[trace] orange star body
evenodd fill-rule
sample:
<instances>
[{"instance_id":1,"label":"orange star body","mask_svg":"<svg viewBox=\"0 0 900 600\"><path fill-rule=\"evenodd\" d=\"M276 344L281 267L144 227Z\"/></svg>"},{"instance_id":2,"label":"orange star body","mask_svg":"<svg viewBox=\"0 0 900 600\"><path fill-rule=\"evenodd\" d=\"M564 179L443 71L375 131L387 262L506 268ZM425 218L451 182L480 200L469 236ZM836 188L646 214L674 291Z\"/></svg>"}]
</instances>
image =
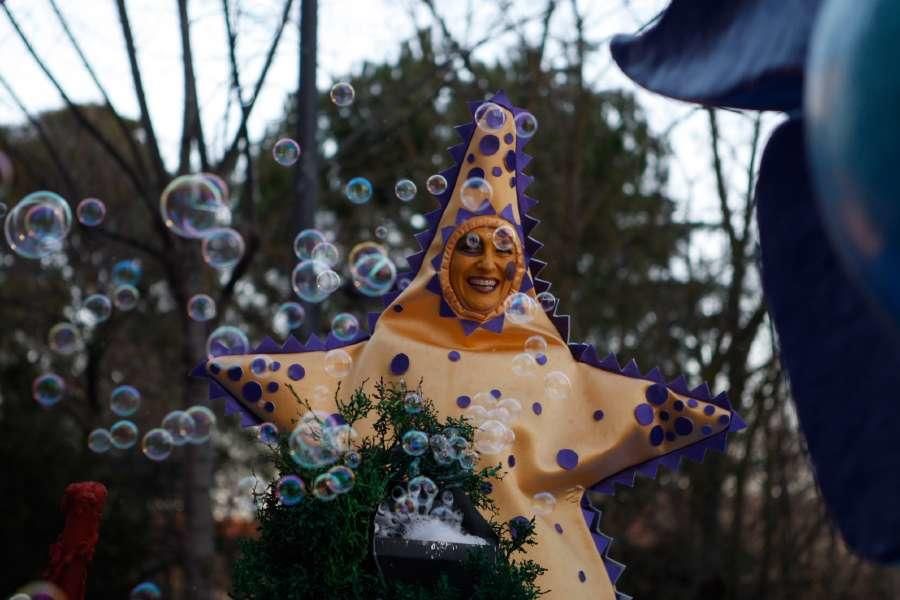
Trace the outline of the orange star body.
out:
<instances>
[{"instance_id":1,"label":"orange star body","mask_svg":"<svg viewBox=\"0 0 900 600\"><path fill-rule=\"evenodd\" d=\"M211 378L211 396L228 398L231 412L240 411L246 424L271 420L283 431L292 429L299 409L288 385L314 409L332 412L337 383L346 394L368 381L405 379L413 387L422 378L427 394L442 416L466 416L473 396L488 391L496 399L516 398L524 409L511 425L516 439L504 453L480 457L482 465L503 462L507 475L492 489L500 519L532 518L533 495L548 491L558 499L553 511L537 516L537 544L528 553L548 570L538 582L554 598L616 598L615 582L624 567L606 556L611 539L598 531L599 513L588 504L584 489L613 493L613 483L632 484L637 471L653 477L661 463L675 469L683 455L700 461L708 448L723 450L726 433L744 426L723 395L712 399L705 384L690 392L680 378L667 384L657 370L642 375L633 361L622 370L612 356L599 360L592 346L568 343L568 317L536 311L527 322L513 322L503 314L503 301L511 291L533 296L550 285L533 277L544 263L532 257L541 244L526 236L537 222L526 213L536 203L523 193L531 178L521 172L530 158L521 151L525 141L516 135L515 116L521 113L500 93L490 100L503 112L486 130L471 123L457 128L465 142L449 150L458 164L443 173L449 182L447 191L438 197L442 207L427 216L432 227L418 236L422 251L410 258L411 284L386 296L384 312L373 316L370 337L345 343L313 338L305 346L291 339L282 347L267 339L253 354L212 358L195 373ZM489 183L494 193L474 210L464 207L459 196L465 180L479 176ZM533 363L513 370L513 359L523 353L526 340L539 334L548 344ZM353 359L348 370L334 370L329 364L337 347ZM499 228L501 240L493 247L485 245ZM545 391L545 378L550 375L557 385ZM365 423L358 425L361 435L370 434Z\"/></svg>"}]
</instances>

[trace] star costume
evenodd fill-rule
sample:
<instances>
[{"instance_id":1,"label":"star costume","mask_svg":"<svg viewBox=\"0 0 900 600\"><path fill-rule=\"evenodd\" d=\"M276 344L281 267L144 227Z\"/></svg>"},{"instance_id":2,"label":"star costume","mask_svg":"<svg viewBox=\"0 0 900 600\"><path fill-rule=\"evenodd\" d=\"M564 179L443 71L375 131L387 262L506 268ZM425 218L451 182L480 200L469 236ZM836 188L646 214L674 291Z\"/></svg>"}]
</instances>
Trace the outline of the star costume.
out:
<instances>
[{"instance_id":1,"label":"star costume","mask_svg":"<svg viewBox=\"0 0 900 600\"><path fill-rule=\"evenodd\" d=\"M287 432L298 417L298 406L287 385L316 410L334 411L333 396L339 381L342 393L349 393L367 380L423 382L426 393L442 416L462 416L477 392L490 392L495 398L517 398L525 409L512 426L516 438L507 454L480 457L481 466L502 460L507 473L491 492L501 520L532 516L532 496L548 491L559 499L553 512L536 518L537 544L528 555L549 570L537 582L555 598L620 598L614 584L625 567L607 556L612 539L598 531L600 514L587 500L585 489L612 494L616 483L632 486L637 472L652 478L661 464L676 469L682 456L701 461L707 449L724 450L727 433L744 427L723 393L713 398L705 383L689 391L683 377L667 382L657 368L642 374L634 360L621 367L613 354L601 360L593 346L569 342L569 316L536 312L532 321L514 324L502 311L506 293L519 292L533 297L550 285L535 277L545 264L533 256L543 245L528 235L538 222L527 213L537 202L524 193L532 179L522 171L532 158L522 151L528 139L517 136L514 118L522 112L501 92L489 100L503 108L502 125L489 132L472 122L456 127L464 142L448 150L457 164L442 173L449 185L438 198L441 207L427 215L429 228L416 236L422 250L408 258L410 285L384 296L384 311L369 316L369 334L350 341L312 337L305 345L290 337L282 346L268 339L249 355L211 357L193 372L210 380L210 397L226 399L226 413L239 412L246 426L270 420ZM543 335L549 347L537 358L535 375L514 375L512 363L530 336ZM494 192L475 209L466 208L460 199L463 183L473 177L485 178ZM353 358L349 373L337 380L325 372L326 352L340 347ZM544 395L544 376L555 371L564 374L572 384L566 399ZM486 247L499 230L504 243ZM368 434L369 423L357 424L361 435ZM483 101L470 104L473 116Z\"/></svg>"}]
</instances>

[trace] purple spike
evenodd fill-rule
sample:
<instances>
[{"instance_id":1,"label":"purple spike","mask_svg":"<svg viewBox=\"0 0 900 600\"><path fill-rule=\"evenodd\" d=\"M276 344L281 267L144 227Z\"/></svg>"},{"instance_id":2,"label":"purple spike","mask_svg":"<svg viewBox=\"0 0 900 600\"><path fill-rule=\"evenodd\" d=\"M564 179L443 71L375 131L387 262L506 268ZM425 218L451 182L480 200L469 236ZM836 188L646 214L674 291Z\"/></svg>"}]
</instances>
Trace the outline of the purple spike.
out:
<instances>
[{"instance_id":1,"label":"purple spike","mask_svg":"<svg viewBox=\"0 0 900 600\"><path fill-rule=\"evenodd\" d=\"M596 549L602 555L606 553L611 543L612 539L608 536L604 534L598 533L591 533Z\"/></svg>"},{"instance_id":2,"label":"purple spike","mask_svg":"<svg viewBox=\"0 0 900 600\"><path fill-rule=\"evenodd\" d=\"M303 345L293 336L291 334L284 343L282 347L282 353L293 353L302 352L304 349Z\"/></svg>"},{"instance_id":3,"label":"purple spike","mask_svg":"<svg viewBox=\"0 0 900 600\"><path fill-rule=\"evenodd\" d=\"M460 320L463 330L465 335L469 335L477 329L479 325L478 323L470 320Z\"/></svg>"},{"instance_id":4,"label":"purple spike","mask_svg":"<svg viewBox=\"0 0 900 600\"><path fill-rule=\"evenodd\" d=\"M207 377L206 365L206 361L204 361L195 366L193 370L190 371L189 376L194 377Z\"/></svg>"},{"instance_id":5,"label":"purple spike","mask_svg":"<svg viewBox=\"0 0 900 600\"><path fill-rule=\"evenodd\" d=\"M391 305L399 296L401 292L400 290L388 293L381 297L383 304L385 308Z\"/></svg>"},{"instance_id":6,"label":"purple spike","mask_svg":"<svg viewBox=\"0 0 900 600\"><path fill-rule=\"evenodd\" d=\"M258 345L255 350L255 352L262 353L275 353L280 352L281 348L271 337L266 336Z\"/></svg>"},{"instance_id":7,"label":"purple spike","mask_svg":"<svg viewBox=\"0 0 900 600\"><path fill-rule=\"evenodd\" d=\"M622 368L621 373L624 375L631 377L641 377L641 372L636 362L633 358Z\"/></svg>"},{"instance_id":8,"label":"purple spike","mask_svg":"<svg viewBox=\"0 0 900 600\"><path fill-rule=\"evenodd\" d=\"M709 388L705 381L703 382L688 393L687 395L694 397L701 400L707 401L711 401L711 393Z\"/></svg>"},{"instance_id":9,"label":"purple spike","mask_svg":"<svg viewBox=\"0 0 900 600\"><path fill-rule=\"evenodd\" d=\"M467 143L473 132L475 128L475 123L465 123L453 127L463 141Z\"/></svg>"},{"instance_id":10,"label":"purple spike","mask_svg":"<svg viewBox=\"0 0 900 600\"><path fill-rule=\"evenodd\" d=\"M537 200L528 196L523 196L522 203L526 212L539 204Z\"/></svg>"},{"instance_id":11,"label":"purple spike","mask_svg":"<svg viewBox=\"0 0 900 600\"><path fill-rule=\"evenodd\" d=\"M461 163L464 157L466 149L466 144L458 144L447 149L453 160L457 163Z\"/></svg>"},{"instance_id":12,"label":"purple spike","mask_svg":"<svg viewBox=\"0 0 900 600\"><path fill-rule=\"evenodd\" d=\"M680 375L668 383L668 387L678 394L687 395L689 394L687 383L683 375Z\"/></svg>"},{"instance_id":13,"label":"purple spike","mask_svg":"<svg viewBox=\"0 0 900 600\"><path fill-rule=\"evenodd\" d=\"M604 556L603 561L612 584L615 585L618 580L625 569L625 565L610 558Z\"/></svg>"},{"instance_id":14,"label":"purple spike","mask_svg":"<svg viewBox=\"0 0 900 600\"><path fill-rule=\"evenodd\" d=\"M524 152L519 152L519 169L524 169L532 160L534 157Z\"/></svg>"},{"instance_id":15,"label":"purple spike","mask_svg":"<svg viewBox=\"0 0 900 600\"><path fill-rule=\"evenodd\" d=\"M443 253L437 253L430 262L435 271L439 271L441 264L443 260Z\"/></svg>"},{"instance_id":16,"label":"purple spike","mask_svg":"<svg viewBox=\"0 0 900 600\"><path fill-rule=\"evenodd\" d=\"M521 173L517 175L517 190L521 193L533 182L534 178L530 176Z\"/></svg>"},{"instance_id":17,"label":"purple spike","mask_svg":"<svg viewBox=\"0 0 900 600\"><path fill-rule=\"evenodd\" d=\"M242 407L238 407L241 409L238 412L240 416L240 425L245 428L254 426L258 425L262 423L262 419Z\"/></svg>"},{"instance_id":18,"label":"purple spike","mask_svg":"<svg viewBox=\"0 0 900 600\"><path fill-rule=\"evenodd\" d=\"M469 110L473 117L478 107L482 104L486 102L485 100L474 100L472 101L467 101L467 106Z\"/></svg>"},{"instance_id":19,"label":"purple spike","mask_svg":"<svg viewBox=\"0 0 900 600\"><path fill-rule=\"evenodd\" d=\"M238 354L230 351L226 346L216 341L211 345L210 349L213 356L229 356L233 355Z\"/></svg>"},{"instance_id":20,"label":"purple spike","mask_svg":"<svg viewBox=\"0 0 900 600\"><path fill-rule=\"evenodd\" d=\"M552 315L551 320L556 327L564 342L568 342L570 331L570 317L567 315Z\"/></svg>"},{"instance_id":21,"label":"purple spike","mask_svg":"<svg viewBox=\"0 0 900 600\"><path fill-rule=\"evenodd\" d=\"M511 204L508 204L500 211L499 216L512 223L515 224L515 219L512 206Z\"/></svg>"},{"instance_id":22,"label":"purple spike","mask_svg":"<svg viewBox=\"0 0 900 600\"><path fill-rule=\"evenodd\" d=\"M739 431L746 428L747 426L745 422L739 414L732 411L729 426L727 430L729 432L734 432Z\"/></svg>"},{"instance_id":23,"label":"purple spike","mask_svg":"<svg viewBox=\"0 0 900 600\"><path fill-rule=\"evenodd\" d=\"M706 449L703 445L699 444L694 444L683 448L683 455L686 457L699 463L703 461L706 453Z\"/></svg>"},{"instance_id":24,"label":"purple spike","mask_svg":"<svg viewBox=\"0 0 900 600\"><path fill-rule=\"evenodd\" d=\"M621 370L621 368L614 353L610 353L607 357L602 360L597 366L602 369L608 371L619 373Z\"/></svg>"},{"instance_id":25,"label":"purple spike","mask_svg":"<svg viewBox=\"0 0 900 600\"><path fill-rule=\"evenodd\" d=\"M438 276L434 275L429 281L426 286L427 290L435 294L441 295L442 293L440 282Z\"/></svg>"},{"instance_id":26,"label":"purple spike","mask_svg":"<svg viewBox=\"0 0 900 600\"><path fill-rule=\"evenodd\" d=\"M530 277L526 274L523 279L522 284L519 291L523 293L533 289L533 283Z\"/></svg>"},{"instance_id":27,"label":"purple spike","mask_svg":"<svg viewBox=\"0 0 900 600\"><path fill-rule=\"evenodd\" d=\"M439 311L439 315L442 317L455 317L455 313L448 303L447 303L442 296L440 300Z\"/></svg>"},{"instance_id":28,"label":"purple spike","mask_svg":"<svg viewBox=\"0 0 900 600\"><path fill-rule=\"evenodd\" d=\"M596 353L596 349L593 345L589 345L582 354L580 358L581 361L592 366L597 367L599 366L599 359Z\"/></svg>"},{"instance_id":29,"label":"purple spike","mask_svg":"<svg viewBox=\"0 0 900 600\"><path fill-rule=\"evenodd\" d=\"M544 244L537 240L531 237L527 237L525 240L525 250L528 255L531 256L534 254L544 246Z\"/></svg>"},{"instance_id":30,"label":"purple spike","mask_svg":"<svg viewBox=\"0 0 900 600\"><path fill-rule=\"evenodd\" d=\"M496 92L490 99L490 101L500 105L510 110L514 110L511 102L505 93L505 91L501 89Z\"/></svg>"},{"instance_id":31,"label":"purple spike","mask_svg":"<svg viewBox=\"0 0 900 600\"><path fill-rule=\"evenodd\" d=\"M501 314L489 320L482 324L482 327L487 330L496 333L500 333L502 330L504 322L504 316L505 315Z\"/></svg>"},{"instance_id":32,"label":"purple spike","mask_svg":"<svg viewBox=\"0 0 900 600\"><path fill-rule=\"evenodd\" d=\"M732 406L727 396L727 392L722 392L711 400L712 403L727 410L732 410Z\"/></svg>"},{"instance_id":33,"label":"purple spike","mask_svg":"<svg viewBox=\"0 0 900 600\"><path fill-rule=\"evenodd\" d=\"M429 227L435 227L439 221L443 212L441 209L439 209L426 213L424 216Z\"/></svg>"},{"instance_id":34,"label":"purple spike","mask_svg":"<svg viewBox=\"0 0 900 600\"><path fill-rule=\"evenodd\" d=\"M582 357L589 347L589 345L584 343L570 343L568 346L573 357L577 360L583 362Z\"/></svg>"},{"instance_id":35,"label":"purple spike","mask_svg":"<svg viewBox=\"0 0 900 600\"><path fill-rule=\"evenodd\" d=\"M325 349L329 350L341 347L345 345L352 344L354 340L346 341L340 340L334 336L335 335L330 331L324 342Z\"/></svg>"},{"instance_id":36,"label":"purple spike","mask_svg":"<svg viewBox=\"0 0 900 600\"><path fill-rule=\"evenodd\" d=\"M452 226L448 226L441 229L441 234L443 243L446 243L449 238L452 234L455 229L456 228Z\"/></svg>"},{"instance_id":37,"label":"purple spike","mask_svg":"<svg viewBox=\"0 0 900 600\"><path fill-rule=\"evenodd\" d=\"M680 462L681 458L679 454L672 453L665 455L660 458L661 464L665 466L672 471L677 471L680 467Z\"/></svg>"},{"instance_id":38,"label":"purple spike","mask_svg":"<svg viewBox=\"0 0 900 600\"><path fill-rule=\"evenodd\" d=\"M316 334L311 334L308 339L305 346L305 351L320 351L325 349L325 345Z\"/></svg>"},{"instance_id":39,"label":"purple spike","mask_svg":"<svg viewBox=\"0 0 900 600\"><path fill-rule=\"evenodd\" d=\"M429 244L431 239L432 233L430 230L425 230L414 235L422 250L427 250Z\"/></svg>"},{"instance_id":40,"label":"purple spike","mask_svg":"<svg viewBox=\"0 0 900 600\"><path fill-rule=\"evenodd\" d=\"M376 324L379 318L381 313L377 312L369 312L367 315L367 326L370 334L374 332Z\"/></svg>"},{"instance_id":41,"label":"purple spike","mask_svg":"<svg viewBox=\"0 0 900 600\"><path fill-rule=\"evenodd\" d=\"M547 262L541 260L536 258L531 258L529 261L529 269L531 273L535 275L543 270L546 266Z\"/></svg>"},{"instance_id":42,"label":"purple spike","mask_svg":"<svg viewBox=\"0 0 900 600\"><path fill-rule=\"evenodd\" d=\"M407 258L407 263L408 263L410 272L414 274L418 273L425 255L424 252L419 252L408 257Z\"/></svg>"},{"instance_id":43,"label":"purple spike","mask_svg":"<svg viewBox=\"0 0 900 600\"><path fill-rule=\"evenodd\" d=\"M523 227L526 234L529 234L532 229L541 221L527 214L523 216Z\"/></svg>"},{"instance_id":44,"label":"purple spike","mask_svg":"<svg viewBox=\"0 0 900 600\"><path fill-rule=\"evenodd\" d=\"M551 285L548 281L535 277L534 280L536 292L539 293L546 291L550 289Z\"/></svg>"},{"instance_id":45,"label":"purple spike","mask_svg":"<svg viewBox=\"0 0 900 600\"><path fill-rule=\"evenodd\" d=\"M662 373L658 367L654 367L644 376L645 378L660 384L665 384L665 379Z\"/></svg>"},{"instance_id":46,"label":"purple spike","mask_svg":"<svg viewBox=\"0 0 900 600\"><path fill-rule=\"evenodd\" d=\"M211 400L226 397L230 396L229 395L228 391L224 388L217 382L213 380L209 380L209 387L208 398Z\"/></svg>"},{"instance_id":47,"label":"purple spike","mask_svg":"<svg viewBox=\"0 0 900 600\"><path fill-rule=\"evenodd\" d=\"M637 472L646 477L650 479L655 479L657 474L659 463L655 461L650 461L641 465L637 467Z\"/></svg>"}]
</instances>

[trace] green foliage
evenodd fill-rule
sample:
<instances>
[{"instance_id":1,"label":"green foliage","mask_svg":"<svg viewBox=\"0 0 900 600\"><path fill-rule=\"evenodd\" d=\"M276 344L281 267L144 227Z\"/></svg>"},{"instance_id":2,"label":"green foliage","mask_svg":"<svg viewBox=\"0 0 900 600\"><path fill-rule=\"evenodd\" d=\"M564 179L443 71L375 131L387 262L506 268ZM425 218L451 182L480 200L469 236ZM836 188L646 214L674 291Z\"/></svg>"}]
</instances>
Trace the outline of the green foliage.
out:
<instances>
[{"instance_id":1,"label":"green foliage","mask_svg":"<svg viewBox=\"0 0 900 600\"><path fill-rule=\"evenodd\" d=\"M450 418L441 422L431 400L424 399L422 412L408 413L403 406L407 388L378 382L371 396L361 387L345 401L336 398L339 413L351 425L374 414L374 434L359 441L356 449L361 457L353 489L327 502L308 496L294 507L280 504L274 484L258 494L259 539L243 541L241 556L234 564L233 595L241 599L307 598L374 598L448 600L463 597L454 582L443 576L437 580L418 583L387 581L380 576L371 554L375 510L394 486L405 483L414 472L430 477L442 489L459 488L466 492L474 505L492 516L495 510L486 483L502 476L500 465L476 470L465 470L456 460L450 465L439 465L428 452L418 458L407 455L401 448L402 433L415 429L431 434L454 428L471 444L475 430L465 420ZM472 598L534 599L542 593L534 582L545 570L535 562L517 557L534 543L533 523L501 524L492 519L488 522L499 541L496 550L483 547L470 552L463 567L475 585ZM271 458L281 477L295 474L309 484L323 471L301 467L292 459L287 435L282 435L277 445L270 446Z\"/></svg>"}]
</instances>

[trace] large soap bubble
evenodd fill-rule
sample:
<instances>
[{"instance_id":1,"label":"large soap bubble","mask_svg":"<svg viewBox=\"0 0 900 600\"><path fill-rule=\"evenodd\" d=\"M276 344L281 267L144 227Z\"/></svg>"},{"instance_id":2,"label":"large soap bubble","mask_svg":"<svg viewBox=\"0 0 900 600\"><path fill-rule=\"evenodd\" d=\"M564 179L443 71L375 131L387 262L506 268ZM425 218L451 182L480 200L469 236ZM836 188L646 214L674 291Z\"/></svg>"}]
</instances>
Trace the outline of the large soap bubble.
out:
<instances>
[{"instance_id":1,"label":"large soap bubble","mask_svg":"<svg viewBox=\"0 0 900 600\"><path fill-rule=\"evenodd\" d=\"M166 225L174 234L187 238L200 238L230 221L230 209L222 197L220 190L209 178L202 175L184 175L176 178L165 188L160 198L160 211Z\"/></svg>"},{"instance_id":2,"label":"large soap bubble","mask_svg":"<svg viewBox=\"0 0 900 600\"><path fill-rule=\"evenodd\" d=\"M70 230L72 221L71 209L62 197L50 191L39 191L26 195L6 216L4 231L7 242L12 250L24 258L37 259L60 250L63 242Z\"/></svg>"},{"instance_id":3,"label":"large soap bubble","mask_svg":"<svg viewBox=\"0 0 900 600\"><path fill-rule=\"evenodd\" d=\"M351 271L354 287L362 294L371 297L380 297L389 291L396 280L397 274L396 267L388 257L382 254L368 253L361 256L356 262L351 265Z\"/></svg>"},{"instance_id":4,"label":"large soap bubble","mask_svg":"<svg viewBox=\"0 0 900 600\"><path fill-rule=\"evenodd\" d=\"M204 261L211 267L220 270L232 269L238 263L244 254L245 246L244 240L240 233L230 228L222 228L211 231L203 240L201 250Z\"/></svg>"},{"instance_id":5,"label":"large soap bubble","mask_svg":"<svg viewBox=\"0 0 900 600\"><path fill-rule=\"evenodd\" d=\"M249 348L249 341L245 333L235 327L227 325L223 325L214 330L207 339L207 355L210 357L226 355L244 354L248 352Z\"/></svg>"},{"instance_id":6,"label":"large soap bubble","mask_svg":"<svg viewBox=\"0 0 900 600\"><path fill-rule=\"evenodd\" d=\"M322 302L329 294L328 287L320 285L319 278L323 279L322 283L331 283L325 280L330 278L329 273L333 272L327 264L316 260L304 260L293 269L291 281L293 290L302 300L312 303Z\"/></svg>"}]
</instances>

